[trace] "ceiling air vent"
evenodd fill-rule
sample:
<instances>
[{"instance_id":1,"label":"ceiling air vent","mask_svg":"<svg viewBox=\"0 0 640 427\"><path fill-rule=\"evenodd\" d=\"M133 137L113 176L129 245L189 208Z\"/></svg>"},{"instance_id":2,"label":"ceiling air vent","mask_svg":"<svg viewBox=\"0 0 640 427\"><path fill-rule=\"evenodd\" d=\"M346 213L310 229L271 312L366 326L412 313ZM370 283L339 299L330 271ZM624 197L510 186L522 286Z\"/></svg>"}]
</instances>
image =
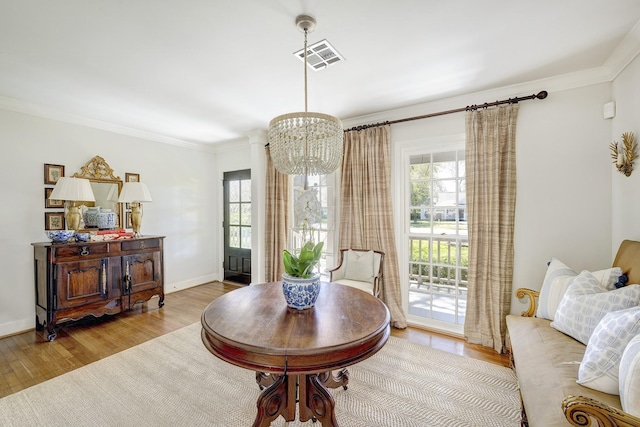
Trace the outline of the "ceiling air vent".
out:
<instances>
[{"instance_id":1,"label":"ceiling air vent","mask_svg":"<svg viewBox=\"0 0 640 427\"><path fill-rule=\"evenodd\" d=\"M309 46L307 52L307 63L310 68L317 71L345 60L329 42L326 39ZM304 48L303 48L293 54L302 61L304 61Z\"/></svg>"}]
</instances>

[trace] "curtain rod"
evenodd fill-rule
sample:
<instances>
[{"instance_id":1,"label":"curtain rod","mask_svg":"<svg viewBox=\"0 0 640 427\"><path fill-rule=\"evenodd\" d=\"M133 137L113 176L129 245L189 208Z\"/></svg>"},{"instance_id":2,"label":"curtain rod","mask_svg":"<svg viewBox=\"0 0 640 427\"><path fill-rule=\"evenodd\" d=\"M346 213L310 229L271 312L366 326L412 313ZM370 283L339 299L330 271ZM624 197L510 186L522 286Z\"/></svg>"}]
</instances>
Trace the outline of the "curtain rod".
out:
<instances>
[{"instance_id":1,"label":"curtain rod","mask_svg":"<svg viewBox=\"0 0 640 427\"><path fill-rule=\"evenodd\" d=\"M548 92L543 90L536 94L520 97L510 98L506 100L502 100L478 105L475 104L470 106L418 116L371 124L357 126L344 130L344 132L353 131L361 131L369 128L400 123L410 121L422 119L466 111L473 111L482 108L486 108L496 106L503 104L514 104L520 101L535 99L544 99L548 96Z\"/></svg>"}]
</instances>

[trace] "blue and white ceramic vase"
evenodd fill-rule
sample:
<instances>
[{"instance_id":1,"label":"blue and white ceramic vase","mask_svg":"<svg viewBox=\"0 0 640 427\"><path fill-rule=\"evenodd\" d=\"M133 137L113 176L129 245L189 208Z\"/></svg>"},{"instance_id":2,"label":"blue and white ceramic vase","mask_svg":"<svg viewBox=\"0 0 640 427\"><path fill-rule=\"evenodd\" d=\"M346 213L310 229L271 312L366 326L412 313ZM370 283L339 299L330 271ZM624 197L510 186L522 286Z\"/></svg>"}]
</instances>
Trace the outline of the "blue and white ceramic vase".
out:
<instances>
[{"instance_id":1,"label":"blue and white ceramic vase","mask_svg":"<svg viewBox=\"0 0 640 427\"><path fill-rule=\"evenodd\" d=\"M309 278L302 278L290 276L286 273L283 273L282 278L283 278L282 285L284 297L288 306L295 309L302 310L312 308L315 304L320 291L320 274L316 273Z\"/></svg>"},{"instance_id":2,"label":"blue and white ceramic vase","mask_svg":"<svg viewBox=\"0 0 640 427\"><path fill-rule=\"evenodd\" d=\"M90 207L85 211L83 219L85 223L85 228L98 228L98 217L100 213L100 207Z\"/></svg>"},{"instance_id":3,"label":"blue and white ceramic vase","mask_svg":"<svg viewBox=\"0 0 640 427\"><path fill-rule=\"evenodd\" d=\"M99 212L97 216L97 225L100 230L113 230L115 227L115 213L108 209L104 209Z\"/></svg>"}]
</instances>

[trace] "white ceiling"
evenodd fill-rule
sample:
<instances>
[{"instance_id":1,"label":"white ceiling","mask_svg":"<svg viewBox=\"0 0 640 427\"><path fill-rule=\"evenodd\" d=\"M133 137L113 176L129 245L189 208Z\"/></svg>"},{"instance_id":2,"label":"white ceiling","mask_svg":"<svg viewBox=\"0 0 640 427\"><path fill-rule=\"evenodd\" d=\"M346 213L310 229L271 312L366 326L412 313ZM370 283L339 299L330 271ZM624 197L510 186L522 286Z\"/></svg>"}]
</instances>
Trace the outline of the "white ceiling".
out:
<instances>
[{"instance_id":1,"label":"white ceiling","mask_svg":"<svg viewBox=\"0 0 640 427\"><path fill-rule=\"evenodd\" d=\"M303 35L295 26L295 17L303 12L315 17L319 25L309 36L309 44L326 38L347 60L319 72L309 71L309 110L335 115L344 120L394 108L588 70L610 77L639 52L640 1L636 0L394 0L0 0L0 108L85 118L110 124L125 133L140 131L178 142L207 144L238 139L253 129L266 129L273 116L304 109L303 64L291 54L302 48Z\"/></svg>"}]
</instances>

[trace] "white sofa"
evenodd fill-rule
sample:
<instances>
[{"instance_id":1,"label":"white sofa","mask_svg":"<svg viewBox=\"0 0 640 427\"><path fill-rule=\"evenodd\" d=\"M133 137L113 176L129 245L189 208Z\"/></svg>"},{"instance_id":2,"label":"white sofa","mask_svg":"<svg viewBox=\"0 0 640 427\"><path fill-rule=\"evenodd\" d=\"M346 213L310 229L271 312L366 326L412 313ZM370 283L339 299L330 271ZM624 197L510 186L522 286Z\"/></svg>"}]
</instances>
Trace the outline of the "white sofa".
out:
<instances>
[{"instance_id":1,"label":"white sofa","mask_svg":"<svg viewBox=\"0 0 640 427\"><path fill-rule=\"evenodd\" d=\"M622 395L613 394L588 387L589 382L578 384L581 366L587 364L589 359L584 359L586 352L593 354L599 330L606 330L605 320L609 314L599 321L588 341L587 345L557 329L564 327L557 312L566 311L567 303L559 293L555 298L562 298L553 321L543 317L544 311L539 304L550 306L554 295L547 293L541 296L549 280L556 284L565 280L569 284L565 294L573 291L571 275L564 276L557 270L548 272L541 292L521 288L516 291L517 298L529 297L530 307L520 316L509 315L506 320L510 342L512 359L519 383L523 408L523 425L532 427L567 426L640 426L640 350L640 335L636 335L629 344L624 347L618 370L611 369L612 375L599 377L597 381L619 375L620 383L626 385ZM613 264L628 276L630 285L626 287L635 294L638 289L633 289L640 281L640 242L626 241L622 243ZM623 336L623 330L627 326L618 326L611 328L614 335ZM623 310L613 310L619 313L640 311L637 305ZM602 353L612 351L615 346L610 340ZM580 328L587 324L589 320L583 318L577 323ZM633 414L624 411L622 407L632 408ZM601 278L610 273L602 270ZM635 355L628 349L634 345ZM613 275L620 271L613 269Z\"/></svg>"}]
</instances>

